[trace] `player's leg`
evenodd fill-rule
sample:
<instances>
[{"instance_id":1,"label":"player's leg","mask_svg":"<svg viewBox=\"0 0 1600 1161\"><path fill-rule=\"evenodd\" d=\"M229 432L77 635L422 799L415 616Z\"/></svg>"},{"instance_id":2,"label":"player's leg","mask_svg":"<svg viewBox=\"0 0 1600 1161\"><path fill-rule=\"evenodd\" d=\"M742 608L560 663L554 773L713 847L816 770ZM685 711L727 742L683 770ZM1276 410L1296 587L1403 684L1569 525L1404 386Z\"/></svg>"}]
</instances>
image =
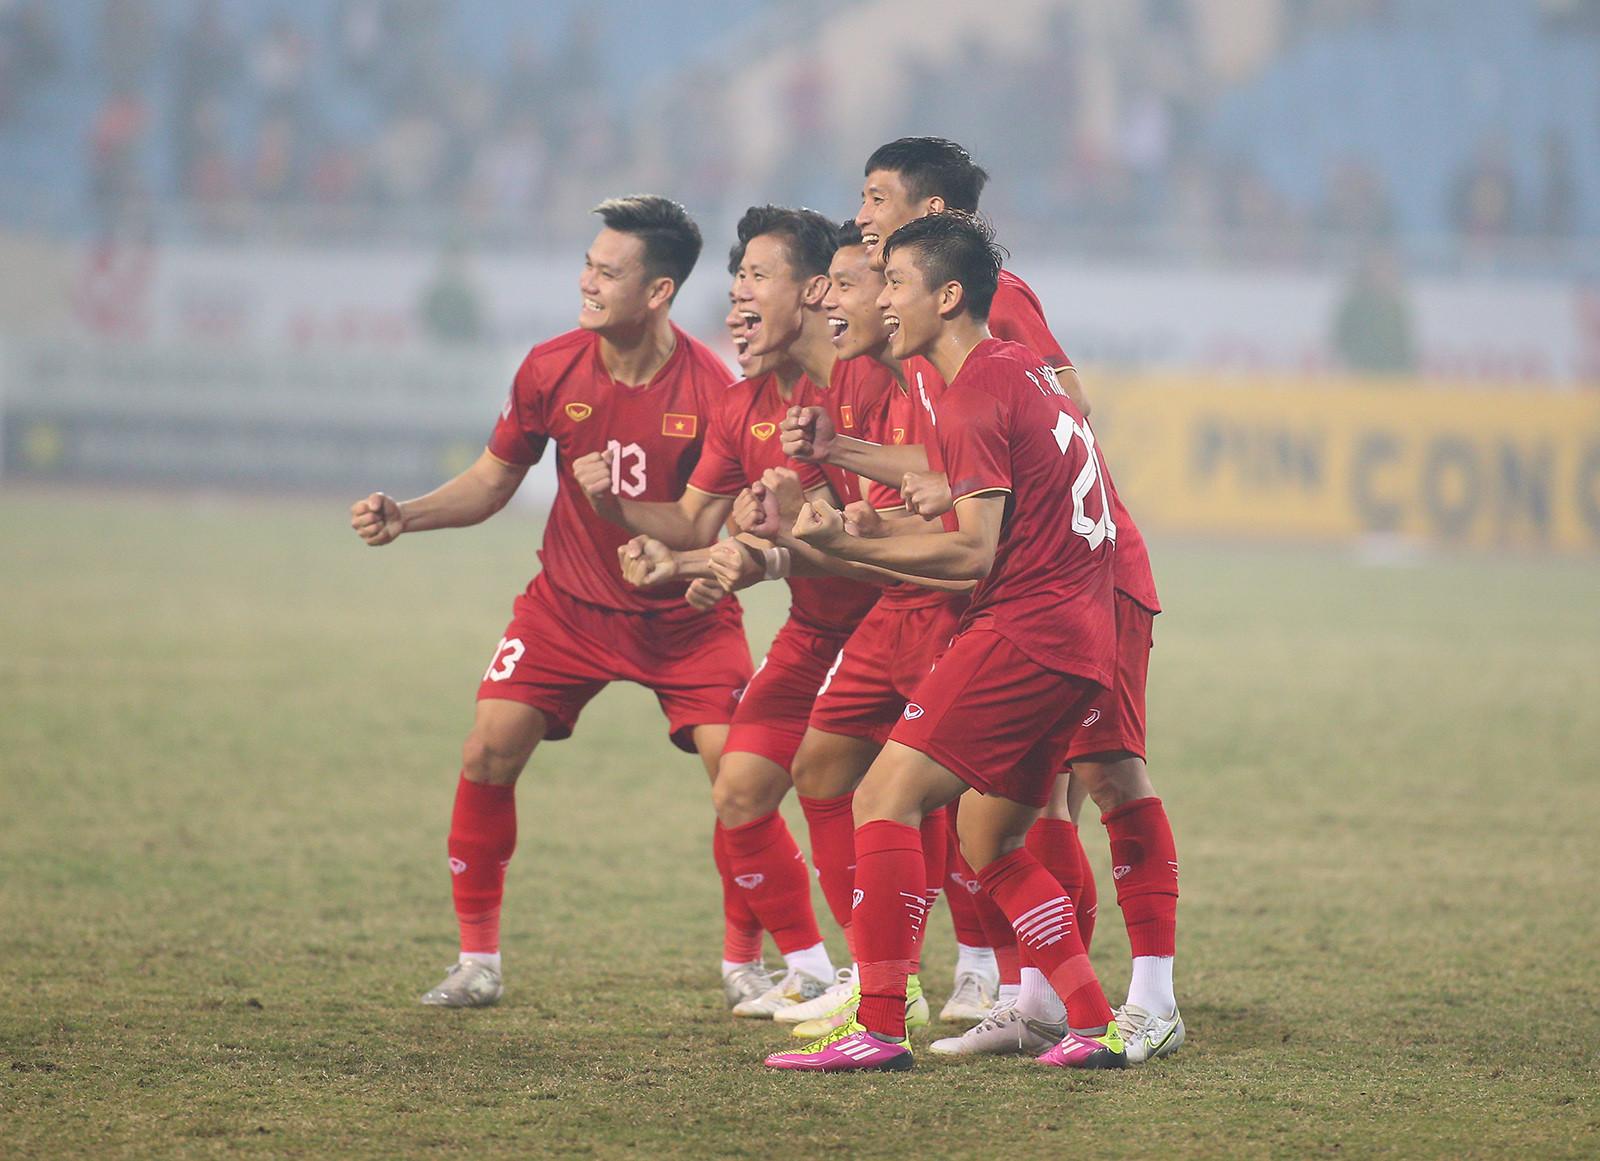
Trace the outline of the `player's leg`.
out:
<instances>
[{"instance_id":1,"label":"player's leg","mask_svg":"<svg viewBox=\"0 0 1600 1161\"><path fill-rule=\"evenodd\" d=\"M940 1013L941 1022L971 1025L985 1019L998 996L1000 968L996 951L983 925L978 897L981 889L975 874L960 854L957 840L959 798L947 806L946 896L957 943L957 953L951 994ZM1006 926L1006 943L1014 948L1015 943Z\"/></svg>"},{"instance_id":2,"label":"player's leg","mask_svg":"<svg viewBox=\"0 0 1600 1161\"><path fill-rule=\"evenodd\" d=\"M922 821L960 793L966 785L951 772L918 751L891 741L873 764L855 795L856 822L855 926L861 996L857 1017L802 1051L769 1055L767 1065L784 1069L832 1071L850 1069L902 1070L913 1064L906 1043L906 986L915 955L916 933L926 918L927 903Z\"/></svg>"},{"instance_id":3,"label":"player's leg","mask_svg":"<svg viewBox=\"0 0 1600 1161\"><path fill-rule=\"evenodd\" d=\"M1058 881L1072 902L1078 919L1081 938L1086 950L1091 948L1098 901L1093 875L1076 823L1077 812L1087 791L1082 779L1070 771L1066 776L1059 777L1049 803L1027 837L1027 847Z\"/></svg>"},{"instance_id":4,"label":"player's leg","mask_svg":"<svg viewBox=\"0 0 1600 1161\"><path fill-rule=\"evenodd\" d=\"M813 864L829 911L845 936L852 966L836 974L835 983L817 998L776 1012L773 1019L792 1028L794 1036L809 1040L853 1019L859 998L855 968L856 959L852 913L855 876L854 790L881 749L879 741L820 729L809 726L793 759L792 772L797 795L807 821Z\"/></svg>"},{"instance_id":5,"label":"player's leg","mask_svg":"<svg viewBox=\"0 0 1600 1161\"><path fill-rule=\"evenodd\" d=\"M1142 758L1122 751L1075 761L1101 813L1110 841L1118 898L1128 933L1133 960L1127 1001L1119 1015L1130 1050L1129 1057L1136 1062L1176 1052L1186 1033L1176 1001L1173 980L1178 890L1178 865L1172 830L1161 800L1155 794Z\"/></svg>"},{"instance_id":6,"label":"player's leg","mask_svg":"<svg viewBox=\"0 0 1600 1161\"><path fill-rule=\"evenodd\" d=\"M452 893L461 939L460 958L445 979L421 998L424 1004L449 1007L482 1006L496 1002L502 993L499 935L505 871L515 848L517 832L514 786L532 753L549 729L548 719L540 709L516 701L488 698L478 701L473 726L465 743L447 846L452 879Z\"/></svg>"},{"instance_id":7,"label":"player's leg","mask_svg":"<svg viewBox=\"0 0 1600 1161\"><path fill-rule=\"evenodd\" d=\"M1118 664L1115 687L1094 704L1105 712L1096 720L1085 720L1069 752L1083 784L1100 809L1110 839L1118 899L1128 931L1133 964L1128 1001L1118 1013L1132 1062L1173 1053L1184 1043L1185 1031L1172 986L1179 873L1172 828L1145 767L1145 690L1152 639L1153 615L1125 594L1116 593Z\"/></svg>"},{"instance_id":8,"label":"player's leg","mask_svg":"<svg viewBox=\"0 0 1600 1161\"><path fill-rule=\"evenodd\" d=\"M1022 957L1022 987L1015 1010L1021 1016L1043 1011L1038 1021L1046 1027L1065 1022L1064 1038L1039 1058L1044 1063L1077 1068L1111 1068L1124 1066L1125 1057L1112 1012L1079 937L1072 906L1059 884L1025 847L1025 836L1037 815L1037 809L993 794L967 799L961 812L962 849L987 891L1012 922ZM1059 1001L1059 1008L1050 1000L1051 991Z\"/></svg>"},{"instance_id":9,"label":"player's leg","mask_svg":"<svg viewBox=\"0 0 1600 1161\"><path fill-rule=\"evenodd\" d=\"M761 926L771 933L785 961L786 975L761 995L734 1006L735 1014L767 1018L781 1008L815 999L834 981L834 970L821 936L812 907L807 863L778 809L791 782L788 772L777 761L749 751L731 750L722 754L713 791L713 802L729 856L730 877L727 885L743 896Z\"/></svg>"},{"instance_id":10,"label":"player's leg","mask_svg":"<svg viewBox=\"0 0 1600 1161\"><path fill-rule=\"evenodd\" d=\"M723 885L724 923L724 945L722 969L725 994L730 1007L764 991L771 983L762 961L763 928L744 895L732 888L732 861L724 831L719 820L714 823L713 860ZM692 728L690 737L714 787L721 753L727 738L727 726L707 725Z\"/></svg>"}]
</instances>

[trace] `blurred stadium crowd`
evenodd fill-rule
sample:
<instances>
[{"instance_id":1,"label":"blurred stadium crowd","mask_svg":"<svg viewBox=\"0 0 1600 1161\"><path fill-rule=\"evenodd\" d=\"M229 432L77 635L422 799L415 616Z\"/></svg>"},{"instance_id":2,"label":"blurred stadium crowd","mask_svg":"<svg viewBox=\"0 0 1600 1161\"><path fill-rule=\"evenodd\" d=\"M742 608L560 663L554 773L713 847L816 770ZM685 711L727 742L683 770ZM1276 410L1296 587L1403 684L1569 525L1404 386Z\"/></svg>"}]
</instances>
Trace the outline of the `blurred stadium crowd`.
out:
<instances>
[{"instance_id":1,"label":"blurred stadium crowd","mask_svg":"<svg viewBox=\"0 0 1600 1161\"><path fill-rule=\"evenodd\" d=\"M441 243L463 237L502 247L548 248L588 236L587 207L622 189L670 191L714 226L754 201L802 202L845 213L867 150L903 132L934 132L964 141L995 176L990 212L1016 243L1088 254L1314 263L1353 240L1388 239L1411 269L1489 262L1496 268L1589 273L1600 234L1600 1L1575 0L1015 0L1005 22L968 0L750 0L692 5L448 0L8 0L0 5L0 225L62 237L123 230L172 241L256 237Z\"/></svg>"}]
</instances>

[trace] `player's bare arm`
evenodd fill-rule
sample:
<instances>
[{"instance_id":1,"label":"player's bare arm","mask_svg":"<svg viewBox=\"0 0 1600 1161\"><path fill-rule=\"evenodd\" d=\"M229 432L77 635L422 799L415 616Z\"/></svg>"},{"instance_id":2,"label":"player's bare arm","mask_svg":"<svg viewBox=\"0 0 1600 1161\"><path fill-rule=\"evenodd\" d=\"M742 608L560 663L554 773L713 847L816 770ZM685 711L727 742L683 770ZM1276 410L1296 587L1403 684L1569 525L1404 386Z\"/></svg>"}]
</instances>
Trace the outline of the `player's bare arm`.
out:
<instances>
[{"instance_id":1,"label":"player's bare arm","mask_svg":"<svg viewBox=\"0 0 1600 1161\"><path fill-rule=\"evenodd\" d=\"M650 587L678 580L706 578L712 575L707 564L708 550L702 549L685 552L674 551L660 541L641 534L618 548L619 562L624 578L635 587Z\"/></svg>"},{"instance_id":2,"label":"player's bare arm","mask_svg":"<svg viewBox=\"0 0 1600 1161\"><path fill-rule=\"evenodd\" d=\"M502 509L520 485L528 470L528 466L508 464L486 451L464 472L433 491L415 499L399 502L383 493L375 493L351 506L351 527L370 546L380 546L390 543L403 533L475 525Z\"/></svg>"},{"instance_id":3,"label":"player's bare arm","mask_svg":"<svg viewBox=\"0 0 1600 1161\"><path fill-rule=\"evenodd\" d=\"M792 408L780 425L780 436L785 454L803 462L826 463L888 486L897 487L908 473L929 471L926 450L919 445L883 445L838 434L825 410L814 406Z\"/></svg>"},{"instance_id":4,"label":"player's bare arm","mask_svg":"<svg viewBox=\"0 0 1600 1161\"><path fill-rule=\"evenodd\" d=\"M976 581L964 579L931 578L851 560L823 551L793 536L790 530L805 508L814 503L835 511L836 499L819 491L806 495L801 494L798 475L790 469L769 469L751 491L762 499L764 513L776 512L778 528L769 534L774 546L788 552L787 576L836 576L877 584L911 583L944 591L967 592ZM917 529L899 528L900 520L893 522L899 531L912 535L916 531L938 530L943 526L916 519Z\"/></svg>"},{"instance_id":5,"label":"player's bare arm","mask_svg":"<svg viewBox=\"0 0 1600 1161\"><path fill-rule=\"evenodd\" d=\"M708 547L718 539L720 529L733 507L733 498L713 495L688 487L678 501L650 502L629 500L618 496L610 450L590 453L573 461L572 471L598 514L634 534L652 537L674 550L685 551Z\"/></svg>"},{"instance_id":6,"label":"player's bare arm","mask_svg":"<svg viewBox=\"0 0 1600 1161\"><path fill-rule=\"evenodd\" d=\"M948 479L942 471L908 471L899 484L899 489L907 509L911 514L926 518L936 518L951 510L953 505Z\"/></svg>"},{"instance_id":7,"label":"player's bare arm","mask_svg":"<svg viewBox=\"0 0 1600 1161\"><path fill-rule=\"evenodd\" d=\"M985 577L992 565L1004 518L1006 494L1002 491L988 491L960 498L954 505L959 527L954 531L869 539L850 536L845 527L843 514L824 501L807 501L791 532L792 538L837 558L887 568L911 576L950 581L976 581Z\"/></svg>"},{"instance_id":8,"label":"player's bare arm","mask_svg":"<svg viewBox=\"0 0 1600 1161\"><path fill-rule=\"evenodd\" d=\"M1058 381L1068 397L1086 420L1090 414L1090 405L1077 370L1070 366L1054 368Z\"/></svg>"}]
</instances>

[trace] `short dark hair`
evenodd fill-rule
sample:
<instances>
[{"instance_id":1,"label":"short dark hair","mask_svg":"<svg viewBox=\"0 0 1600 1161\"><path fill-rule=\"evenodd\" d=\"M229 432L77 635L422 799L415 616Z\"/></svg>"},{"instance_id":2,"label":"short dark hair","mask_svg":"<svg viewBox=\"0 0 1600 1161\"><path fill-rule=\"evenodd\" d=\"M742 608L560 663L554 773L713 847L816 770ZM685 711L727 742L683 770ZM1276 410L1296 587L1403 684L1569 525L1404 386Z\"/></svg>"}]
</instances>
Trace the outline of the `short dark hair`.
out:
<instances>
[{"instance_id":1,"label":"short dark hair","mask_svg":"<svg viewBox=\"0 0 1600 1161\"><path fill-rule=\"evenodd\" d=\"M914 200L921 200L936 196L943 199L947 209L976 213L980 196L989 175L975 163L967 150L955 142L940 137L918 136L901 138L880 147L869 158L864 172L866 176L880 170L897 173Z\"/></svg>"},{"instance_id":2,"label":"short dark hair","mask_svg":"<svg viewBox=\"0 0 1600 1161\"><path fill-rule=\"evenodd\" d=\"M1006 252L994 242L994 230L979 216L958 211L949 211L914 219L893 232L883 244L883 255L885 262L895 250L915 249L915 260L930 290L952 281L960 283L964 289L968 314L978 321L987 321Z\"/></svg>"},{"instance_id":3,"label":"short dark hair","mask_svg":"<svg viewBox=\"0 0 1600 1161\"><path fill-rule=\"evenodd\" d=\"M751 206L741 218L737 228L738 243L730 255L735 271L750 241L760 236L773 235L783 239L791 267L797 275L803 278L826 274L837 246L837 228L829 219L816 211L804 208L795 209L770 205Z\"/></svg>"},{"instance_id":4,"label":"short dark hair","mask_svg":"<svg viewBox=\"0 0 1600 1161\"><path fill-rule=\"evenodd\" d=\"M638 237L644 246L643 264L649 278L668 277L674 282L674 295L693 270L702 248L702 238L699 228L681 204L657 195L633 195L605 200L591 212L599 215L607 228Z\"/></svg>"},{"instance_id":5,"label":"short dark hair","mask_svg":"<svg viewBox=\"0 0 1600 1161\"><path fill-rule=\"evenodd\" d=\"M836 249L851 246L859 246L864 244L864 239L860 228L852 218L843 222L837 228L837 238Z\"/></svg>"}]
</instances>

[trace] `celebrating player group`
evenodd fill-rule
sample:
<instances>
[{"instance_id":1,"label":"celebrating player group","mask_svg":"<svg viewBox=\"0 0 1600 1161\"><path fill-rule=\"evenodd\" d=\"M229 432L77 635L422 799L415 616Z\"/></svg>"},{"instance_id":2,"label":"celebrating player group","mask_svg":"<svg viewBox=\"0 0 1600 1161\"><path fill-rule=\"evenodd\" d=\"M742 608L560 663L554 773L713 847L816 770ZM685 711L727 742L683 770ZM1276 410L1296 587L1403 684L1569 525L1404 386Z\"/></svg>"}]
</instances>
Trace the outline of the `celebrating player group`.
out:
<instances>
[{"instance_id":1,"label":"celebrating player group","mask_svg":"<svg viewBox=\"0 0 1600 1161\"><path fill-rule=\"evenodd\" d=\"M447 846L462 951L424 1005L489 1006L503 994L499 933L505 870L516 846L515 784L541 741L569 737L585 704L611 680L633 680L657 693L673 744L703 759L716 817L711 847L724 898L722 990L735 1016L771 1019L806 1044L765 1058L770 1069L826 1072L911 1069L910 1032L933 1021L919 970L923 931L942 893L954 922L959 955L940 1021L967 1029L927 1044L934 1054L1023 1054L1065 1069L1120 1068L1177 1052L1186 1034L1172 987L1178 866L1171 828L1145 768L1145 685L1157 599L1144 542L1117 494L1088 418L1089 404L1032 291L1009 271L977 206L987 175L957 143L921 136L887 143L866 162L859 213L842 224L806 208L751 207L730 250L730 330L743 378L669 319L673 299L701 253L701 232L680 205L655 195L610 199L595 210L603 225L584 259L578 327L529 351L479 461L431 493L402 502L377 492L352 506L352 528L371 546L417 531L479 523L501 509L554 439L559 481L535 575L490 658L466 741ZM1100 808L1134 963L1126 1001L1113 1010L1089 962L1097 892L1074 820L1086 796ZM781 579L790 586L790 615L753 671L736 595L745 586ZM778 808L792 785L805 816L820 893L846 940L837 965L816 920L807 861ZM761 951L770 934L784 970L768 972Z\"/></svg>"}]
</instances>

